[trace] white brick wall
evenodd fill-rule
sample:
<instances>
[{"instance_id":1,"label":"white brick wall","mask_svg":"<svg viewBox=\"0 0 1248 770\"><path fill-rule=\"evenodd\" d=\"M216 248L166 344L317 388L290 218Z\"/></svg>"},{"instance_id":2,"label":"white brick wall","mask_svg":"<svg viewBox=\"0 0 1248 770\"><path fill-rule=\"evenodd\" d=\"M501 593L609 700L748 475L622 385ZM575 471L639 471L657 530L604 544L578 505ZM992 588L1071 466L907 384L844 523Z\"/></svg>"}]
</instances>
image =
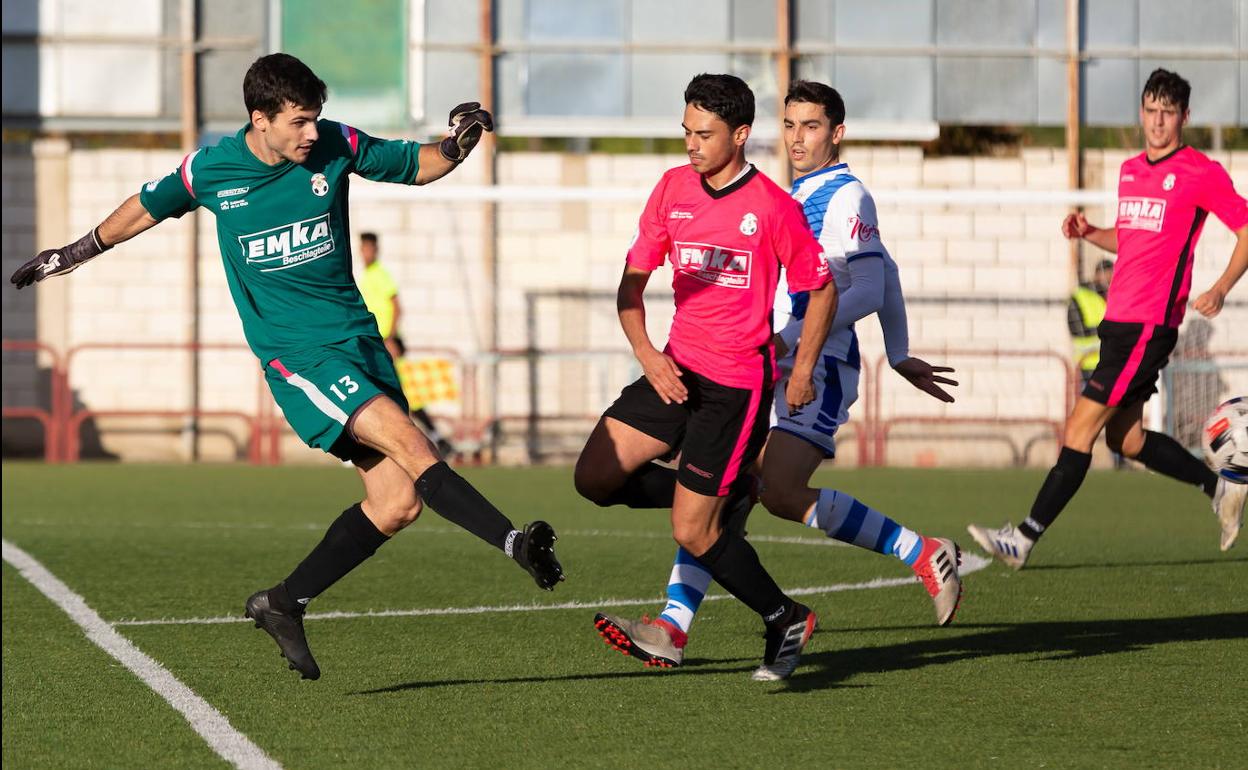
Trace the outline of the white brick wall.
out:
<instances>
[{"instance_id":1,"label":"white brick wall","mask_svg":"<svg viewBox=\"0 0 1248 770\"><path fill-rule=\"evenodd\" d=\"M908 298L912 348L959 367L961 384L955 406L938 405L883 368L881 415L920 414L991 419L1008 415L1061 420L1067 403L1059 384L1069 343L1064 321L1069 275L1068 247L1057 232L1064 206L964 206L937 202L880 206L883 238L900 265ZM592 300L542 299L535 304L538 345L619 349L620 355L588 362L545 361L539 403L545 413L593 415L636 373L615 319L613 295L643 201L592 204L505 203L498 206L496 314L500 347L529 346L526 297L560 290L593 294ZM402 330L410 348L451 348L470 358L486 351L488 286L480 239L485 207L481 204L413 201L370 194L371 183L359 181L352 209L353 230L379 232L383 259L401 285ZM78 272L66 283L69 343L177 341L186 334L186 255L189 218L168 222ZM916 148L852 146L845 156L869 188L1065 189L1065 153L1049 149L1025 149L1018 158L923 158ZM76 357L72 384L82 405L98 409L129 408L178 409L187 405L186 354L168 351L90 351ZM111 150L72 152L68 220L74 233L89 229L146 180L173 169L182 155L176 152ZM682 156L588 156L569 169L556 153L514 153L501 156L498 174L501 185L556 186L570 174L596 187L650 187L663 171L684 161ZM10 270L33 253L35 210L30 152L6 145L3 175L5 269ZM226 288L211 215L200 213L203 340L243 345L239 322ZM246 350L204 354L201 373L203 408L252 410L257 401L258 365ZM918 463L994 462L1011 455L1000 442L953 439L933 446L912 436L889 445L891 460ZM1193 293L1199 293L1222 272L1234 239L1216 220L1209 223L1196 255ZM104 446L132 457L177 456L182 444L169 432L144 438L105 430ZM5 355L4 404L35 403L41 390L30 359ZM524 414L529 407L527 363L513 360L500 367L498 403L504 414ZM4 304L5 337L34 336L33 293L9 293ZM653 278L647 321L656 343L662 343L672 312L666 268ZM1244 308L1230 308L1212 323L1214 349L1248 348L1241 331L1248 323ZM1089 151L1087 161L1088 186L1113 189L1125 152ZM939 354L959 349L1053 351L1026 361ZM869 370L883 351L878 323L868 320L858 325ZM1239 185L1248 188L1248 152L1219 155ZM479 184L482 169L470 162L440 185ZM1047 441L1029 455L1034 463L1052 460ZM232 444L213 439L204 451L230 454ZM288 443L291 460L316 457ZM239 425L223 420L216 426L241 437ZM1102 225L1110 213L1093 208L1088 216ZM1103 254L1087 246L1083 263L1090 264ZM482 365L477 385L484 389L489 371ZM443 404L434 410L453 415L458 408ZM776 162L769 156L755 160L768 169Z\"/></svg>"}]
</instances>

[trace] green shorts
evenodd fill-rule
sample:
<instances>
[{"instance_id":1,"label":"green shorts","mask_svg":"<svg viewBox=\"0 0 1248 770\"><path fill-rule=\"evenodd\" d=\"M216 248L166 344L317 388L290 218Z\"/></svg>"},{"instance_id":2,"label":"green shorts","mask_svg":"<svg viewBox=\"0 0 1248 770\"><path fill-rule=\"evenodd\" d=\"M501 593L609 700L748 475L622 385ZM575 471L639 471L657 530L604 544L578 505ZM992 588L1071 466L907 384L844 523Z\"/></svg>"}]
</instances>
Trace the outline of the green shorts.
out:
<instances>
[{"instance_id":1,"label":"green shorts","mask_svg":"<svg viewBox=\"0 0 1248 770\"><path fill-rule=\"evenodd\" d=\"M360 456L362 448L347 429L352 416L362 407L379 396L386 396L395 401L406 415L407 405L391 357L380 339L372 336L358 336L343 341L280 356L265 365L265 378L275 400L291 427L308 446L319 448L345 460L353 460Z\"/></svg>"}]
</instances>

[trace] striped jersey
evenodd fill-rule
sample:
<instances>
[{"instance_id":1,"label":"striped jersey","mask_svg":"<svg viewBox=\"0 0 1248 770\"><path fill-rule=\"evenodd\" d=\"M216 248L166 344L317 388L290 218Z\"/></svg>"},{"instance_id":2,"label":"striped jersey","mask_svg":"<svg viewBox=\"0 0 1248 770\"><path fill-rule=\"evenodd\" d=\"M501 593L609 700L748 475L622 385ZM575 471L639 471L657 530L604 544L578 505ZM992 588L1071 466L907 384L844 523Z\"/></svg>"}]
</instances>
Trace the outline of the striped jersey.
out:
<instances>
[{"instance_id":1,"label":"striped jersey","mask_svg":"<svg viewBox=\"0 0 1248 770\"><path fill-rule=\"evenodd\" d=\"M882 259L886 271L896 272L897 268L881 239L874 200L861 181L852 174L845 162L804 175L793 182L792 197L801 204L812 232L819 241L838 292L843 294L851 285L849 263L859 259ZM824 347L824 353L858 368L860 359L857 336L851 324L844 328L831 330ZM808 297L808 292L795 291L790 287L793 320L804 318Z\"/></svg>"},{"instance_id":2,"label":"striped jersey","mask_svg":"<svg viewBox=\"0 0 1248 770\"><path fill-rule=\"evenodd\" d=\"M246 127L220 142L187 155L173 172L142 187L139 201L156 220L179 217L202 205L216 215L218 242L231 295L242 322L244 334L253 352L266 363L282 355L378 332L377 321L368 310L353 279L348 210L349 175L353 173L375 181L414 183L419 168L419 143L375 139L347 125L327 120L318 120L319 137L304 164L283 161L271 167L258 159L245 143Z\"/></svg>"},{"instance_id":3,"label":"striped jersey","mask_svg":"<svg viewBox=\"0 0 1248 770\"><path fill-rule=\"evenodd\" d=\"M788 285L797 290L818 290L831 279L818 242L813 238L796 202L778 186L751 165L736 181L716 191L689 164L667 171L653 190L640 219L638 232L626 258L629 266L652 272L669 259L672 267L676 309L666 350L678 363L724 386L751 389L773 385L761 382L764 372L774 372L772 308L782 265L786 269Z\"/></svg>"},{"instance_id":4,"label":"striped jersey","mask_svg":"<svg viewBox=\"0 0 1248 770\"><path fill-rule=\"evenodd\" d=\"M1236 192L1226 169L1197 150L1185 146L1156 161L1149 161L1146 152L1125 161L1120 170L1116 226L1118 247L1116 263L1107 300L1105 318L1114 321L1178 327L1183 319L1191 286L1193 254L1208 214L1212 213L1233 231L1248 224L1248 202Z\"/></svg>"}]
</instances>

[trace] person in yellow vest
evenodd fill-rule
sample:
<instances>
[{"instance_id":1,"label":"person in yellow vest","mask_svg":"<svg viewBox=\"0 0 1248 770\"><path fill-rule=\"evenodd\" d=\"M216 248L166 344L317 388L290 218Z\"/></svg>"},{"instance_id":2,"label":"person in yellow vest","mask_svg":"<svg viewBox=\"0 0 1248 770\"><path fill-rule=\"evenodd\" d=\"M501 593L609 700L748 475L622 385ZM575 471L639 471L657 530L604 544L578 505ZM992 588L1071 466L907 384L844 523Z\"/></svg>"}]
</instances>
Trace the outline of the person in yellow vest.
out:
<instances>
[{"instance_id":1,"label":"person in yellow vest","mask_svg":"<svg viewBox=\"0 0 1248 770\"><path fill-rule=\"evenodd\" d=\"M437 429L424 407L429 400L441 400L458 397L458 392L448 370L431 372L406 356L406 348L401 336L396 334L387 340L387 347L393 356L396 369L404 395L409 405L409 415L436 446L441 456L450 458L454 453L454 447Z\"/></svg>"},{"instance_id":2,"label":"person in yellow vest","mask_svg":"<svg viewBox=\"0 0 1248 770\"><path fill-rule=\"evenodd\" d=\"M1115 264L1110 260L1106 259L1097 263L1092 282L1080 284L1073 293L1068 308L1068 325L1073 344L1075 362L1085 388L1099 362L1100 341L1097 330L1104 316L1106 308L1106 299ZM1123 468L1124 460L1120 453L1113 454L1115 468Z\"/></svg>"},{"instance_id":3,"label":"person in yellow vest","mask_svg":"<svg viewBox=\"0 0 1248 770\"><path fill-rule=\"evenodd\" d=\"M363 232L360 238L360 255L364 265L364 269L359 279L359 287L367 308L376 318L380 335L389 348L389 342L396 333L401 312L398 294L398 286L389 272L380 262L378 256L379 247L378 236L371 232Z\"/></svg>"}]
</instances>

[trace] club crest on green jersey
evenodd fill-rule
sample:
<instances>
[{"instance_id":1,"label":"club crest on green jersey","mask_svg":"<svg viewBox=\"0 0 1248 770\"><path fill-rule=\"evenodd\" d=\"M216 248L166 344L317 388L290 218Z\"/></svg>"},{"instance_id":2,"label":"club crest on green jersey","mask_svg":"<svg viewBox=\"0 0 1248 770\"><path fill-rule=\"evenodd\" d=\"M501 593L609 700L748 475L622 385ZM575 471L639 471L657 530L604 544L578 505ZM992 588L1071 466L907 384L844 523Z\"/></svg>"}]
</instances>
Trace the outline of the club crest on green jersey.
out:
<instances>
[{"instance_id":1,"label":"club crest on green jersey","mask_svg":"<svg viewBox=\"0 0 1248 770\"><path fill-rule=\"evenodd\" d=\"M329 184L326 177L323 173L315 173L311 179L311 187L314 194L319 197L324 197L329 191Z\"/></svg>"},{"instance_id":2,"label":"club crest on green jersey","mask_svg":"<svg viewBox=\"0 0 1248 770\"><path fill-rule=\"evenodd\" d=\"M264 272L285 269L308 263L333 252L335 245L328 213L322 215L239 237L239 241L246 263Z\"/></svg>"}]
</instances>

